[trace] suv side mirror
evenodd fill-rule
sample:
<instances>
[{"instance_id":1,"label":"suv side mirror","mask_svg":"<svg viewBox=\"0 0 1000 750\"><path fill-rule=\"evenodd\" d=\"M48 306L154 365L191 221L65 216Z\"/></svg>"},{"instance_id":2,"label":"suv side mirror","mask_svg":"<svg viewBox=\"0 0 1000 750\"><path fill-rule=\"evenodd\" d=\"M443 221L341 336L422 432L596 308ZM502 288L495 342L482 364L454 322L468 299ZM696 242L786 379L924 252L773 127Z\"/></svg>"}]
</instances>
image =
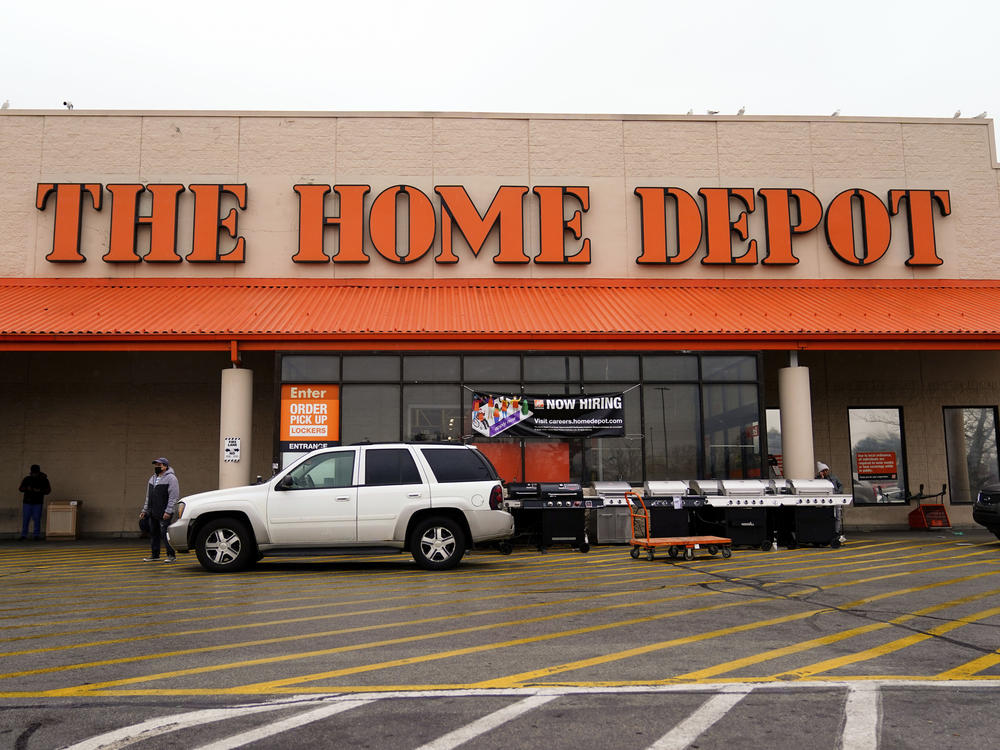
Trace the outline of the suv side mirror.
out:
<instances>
[{"instance_id":1,"label":"suv side mirror","mask_svg":"<svg viewBox=\"0 0 1000 750\"><path fill-rule=\"evenodd\" d=\"M275 489L282 490L286 490L294 488L294 479L289 475L287 475L281 479L277 485Z\"/></svg>"}]
</instances>

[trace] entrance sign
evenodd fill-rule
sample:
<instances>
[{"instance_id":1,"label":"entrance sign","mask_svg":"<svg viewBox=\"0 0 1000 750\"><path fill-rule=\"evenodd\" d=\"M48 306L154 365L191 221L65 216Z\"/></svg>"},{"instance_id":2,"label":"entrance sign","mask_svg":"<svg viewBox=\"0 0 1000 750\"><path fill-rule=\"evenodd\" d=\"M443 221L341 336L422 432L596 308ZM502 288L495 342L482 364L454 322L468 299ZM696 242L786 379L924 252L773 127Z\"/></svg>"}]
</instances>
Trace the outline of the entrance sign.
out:
<instances>
[{"instance_id":1,"label":"entrance sign","mask_svg":"<svg viewBox=\"0 0 1000 750\"><path fill-rule=\"evenodd\" d=\"M339 444L339 386L326 384L318 385L286 385L281 387L280 428L280 450L285 451L309 451Z\"/></svg>"},{"instance_id":2,"label":"entrance sign","mask_svg":"<svg viewBox=\"0 0 1000 750\"><path fill-rule=\"evenodd\" d=\"M484 436L495 437L501 434L514 437L572 438L620 437L625 435L624 418L624 399L622 393L575 395L511 395L474 393L471 418L473 429Z\"/></svg>"}]
</instances>

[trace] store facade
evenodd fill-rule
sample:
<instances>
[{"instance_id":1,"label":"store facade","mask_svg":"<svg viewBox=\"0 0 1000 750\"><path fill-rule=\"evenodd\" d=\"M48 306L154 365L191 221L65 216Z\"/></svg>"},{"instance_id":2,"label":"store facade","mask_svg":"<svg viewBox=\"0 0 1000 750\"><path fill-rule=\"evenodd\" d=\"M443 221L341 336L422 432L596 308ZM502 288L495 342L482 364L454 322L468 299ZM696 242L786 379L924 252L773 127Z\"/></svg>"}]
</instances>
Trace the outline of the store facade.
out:
<instances>
[{"instance_id":1,"label":"store facade","mask_svg":"<svg viewBox=\"0 0 1000 750\"><path fill-rule=\"evenodd\" d=\"M53 497L80 500L82 534L130 534L153 456L169 455L187 493L255 480L312 447L365 440L444 440L476 443L511 481L628 481L809 475L826 462L856 496L846 526L903 528L920 485L947 504L953 525L968 524L977 487L996 477L1000 350L1000 187L991 120L646 117L424 114L7 112L0 114L0 226L0 374L6 405L0 416L0 480L13 487L30 463L40 463L53 481ZM476 430L501 405L534 428ZM549 429L592 407L603 409L597 430ZM19 504L14 493L0 508L1 532L16 529Z\"/></svg>"}]
</instances>

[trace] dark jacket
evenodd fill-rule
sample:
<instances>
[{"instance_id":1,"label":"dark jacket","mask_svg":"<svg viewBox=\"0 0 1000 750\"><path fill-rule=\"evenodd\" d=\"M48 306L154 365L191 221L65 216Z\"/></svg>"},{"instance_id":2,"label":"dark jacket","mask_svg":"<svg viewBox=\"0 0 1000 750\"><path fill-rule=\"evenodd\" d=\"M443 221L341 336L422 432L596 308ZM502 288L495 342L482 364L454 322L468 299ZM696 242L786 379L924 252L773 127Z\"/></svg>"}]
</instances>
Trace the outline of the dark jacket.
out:
<instances>
[{"instance_id":1,"label":"dark jacket","mask_svg":"<svg viewBox=\"0 0 1000 750\"><path fill-rule=\"evenodd\" d=\"M149 479L143 511L155 518L160 518L163 514L173 514L179 495L179 484L173 469L168 467L159 475L154 473Z\"/></svg>"},{"instance_id":2,"label":"dark jacket","mask_svg":"<svg viewBox=\"0 0 1000 750\"><path fill-rule=\"evenodd\" d=\"M45 496L51 492L51 487L47 475L43 472L28 474L22 480L18 491L23 493L23 504L32 505L41 505Z\"/></svg>"}]
</instances>

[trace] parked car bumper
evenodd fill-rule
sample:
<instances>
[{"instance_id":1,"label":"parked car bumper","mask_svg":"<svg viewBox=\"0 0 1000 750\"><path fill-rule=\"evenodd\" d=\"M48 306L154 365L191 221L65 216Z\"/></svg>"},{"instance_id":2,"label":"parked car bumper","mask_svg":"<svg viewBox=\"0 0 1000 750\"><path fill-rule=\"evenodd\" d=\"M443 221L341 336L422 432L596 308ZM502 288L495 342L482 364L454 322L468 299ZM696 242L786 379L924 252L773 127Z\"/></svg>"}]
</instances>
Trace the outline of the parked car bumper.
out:
<instances>
[{"instance_id":1,"label":"parked car bumper","mask_svg":"<svg viewBox=\"0 0 1000 750\"><path fill-rule=\"evenodd\" d=\"M474 543L498 541L512 537L514 533L514 518L509 512L497 510L477 510L466 513Z\"/></svg>"},{"instance_id":2,"label":"parked car bumper","mask_svg":"<svg viewBox=\"0 0 1000 750\"><path fill-rule=\"evenodd\" d=\"M170 544L176 551L185 553L190 551L188 540L188 533L189 519L183 517L173 522L167 529L167 537Z\"/></svg>"}]
</instances>

